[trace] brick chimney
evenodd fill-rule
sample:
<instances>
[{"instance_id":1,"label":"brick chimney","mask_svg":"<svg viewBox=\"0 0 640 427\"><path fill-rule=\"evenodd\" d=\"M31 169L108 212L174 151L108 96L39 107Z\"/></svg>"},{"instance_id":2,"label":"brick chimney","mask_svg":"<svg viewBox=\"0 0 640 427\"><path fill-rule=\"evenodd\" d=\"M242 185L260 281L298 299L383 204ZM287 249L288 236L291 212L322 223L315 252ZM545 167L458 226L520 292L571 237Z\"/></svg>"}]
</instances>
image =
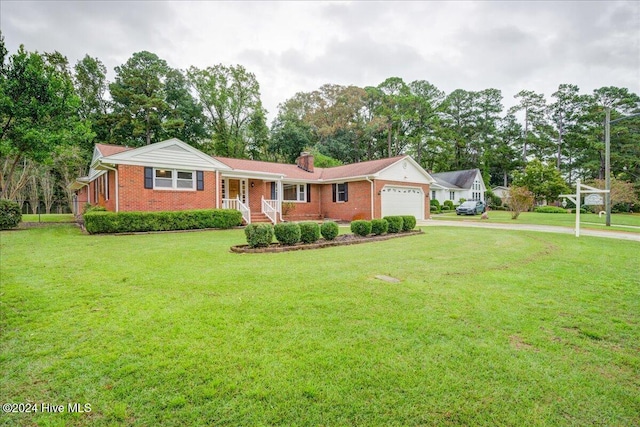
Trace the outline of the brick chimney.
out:
<instances>
[{"instance_id":1,"label":"brick chimney","mask_svg":"<svg viewBox=\"0 0 640 427\"><path fill-rule=\"evenodd\" d=\"M313 155L308 152L302 152L298 158L296 159L296 163L298 167L308 172L314 172L314 159Z\"/></svg>"}]
</instances>

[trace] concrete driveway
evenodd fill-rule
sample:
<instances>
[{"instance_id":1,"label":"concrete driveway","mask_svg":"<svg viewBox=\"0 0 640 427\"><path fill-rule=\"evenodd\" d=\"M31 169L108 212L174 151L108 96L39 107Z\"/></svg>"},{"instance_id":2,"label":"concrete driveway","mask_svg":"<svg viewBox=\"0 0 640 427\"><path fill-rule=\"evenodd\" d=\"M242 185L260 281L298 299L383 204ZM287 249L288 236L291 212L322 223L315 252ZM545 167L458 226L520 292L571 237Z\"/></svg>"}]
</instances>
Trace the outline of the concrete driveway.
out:
<instances>
[{"instance_id":1,"label":"concrete driveway","mask_svg":"<svg viewBox=\"0 0 640 427\"><path fill-rule=\"evenodd\" d=\"M510 230L519 230L545 232L564 234L575 234L575 230L571 227L526 224L506 223L491 223L487 222L462 220L458 221L440 220L429 219L416 221L418 226L429 226L440 227L438 226L468 227ZM640 233L603 230L585 229L581 227L580 232L580 236L586 236L610 238L640 242Z\"/></svg>"}]
</instances>

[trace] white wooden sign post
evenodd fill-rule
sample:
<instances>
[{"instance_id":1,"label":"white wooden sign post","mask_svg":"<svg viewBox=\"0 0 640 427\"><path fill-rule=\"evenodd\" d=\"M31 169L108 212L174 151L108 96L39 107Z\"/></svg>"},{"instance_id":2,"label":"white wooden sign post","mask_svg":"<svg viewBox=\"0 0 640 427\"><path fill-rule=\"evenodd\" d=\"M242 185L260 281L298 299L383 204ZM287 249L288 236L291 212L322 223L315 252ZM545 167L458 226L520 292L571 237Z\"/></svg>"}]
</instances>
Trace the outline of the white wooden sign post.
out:
<instances>
[{"instance_id":1,"label":"white wooden sign post","mask_svg":"<svg viewBox=\"0 0 640 427\"><path fill-rule=\"evenodd\" d=\"M603 190L582 184L581 183L579 178L576 182L576 194L562 194L558 196L571 200L576 205L576 217L575 236L580 237L580 211L582 203L581 202L582 193L590 195L585 197L585 204L590 205L594 205L601 204L602 200L602 196L599 194L609 193L609 190Z\"/></svg>"}]
</instances>

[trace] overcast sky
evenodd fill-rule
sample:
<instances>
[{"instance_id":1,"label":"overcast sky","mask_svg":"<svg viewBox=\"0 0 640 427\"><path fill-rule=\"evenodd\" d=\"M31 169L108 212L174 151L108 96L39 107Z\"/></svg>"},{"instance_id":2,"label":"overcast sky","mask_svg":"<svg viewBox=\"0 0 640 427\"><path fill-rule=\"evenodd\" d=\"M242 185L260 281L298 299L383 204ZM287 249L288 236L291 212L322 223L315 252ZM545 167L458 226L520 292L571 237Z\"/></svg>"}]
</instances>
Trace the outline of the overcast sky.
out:
<instances>
[{"instance_id":1,"label":"overcast sky","mask_svg":"<svg viewBox=\"0 0 640 427\"><path fill-rule=\"evenodd\" d=\"M427 2L284 2L58 1L1 1L0 6L0 26L10 53L14 53L22 43L28 51L60 51L73 65L86 54L100 59L107 67L109 81L114 79L114 67L123 64L135 52L147 50L166 60L174 68L185 69L192 65L202 68L220 63L227 65L240 64L256 75L261 87L262 99L272 120L279 104L299 91L312 91L327 83L365 87L377 85L389 77L402 77L405 81L426 80L448 93L458 88L468 90L501 89L506 108L514 104L513 96L522 89L543 92L548 99L561 83L577 84L584 94L603 86L620 86L640 95L640 2L635 1Z\"/></svg>"}]
</instances>

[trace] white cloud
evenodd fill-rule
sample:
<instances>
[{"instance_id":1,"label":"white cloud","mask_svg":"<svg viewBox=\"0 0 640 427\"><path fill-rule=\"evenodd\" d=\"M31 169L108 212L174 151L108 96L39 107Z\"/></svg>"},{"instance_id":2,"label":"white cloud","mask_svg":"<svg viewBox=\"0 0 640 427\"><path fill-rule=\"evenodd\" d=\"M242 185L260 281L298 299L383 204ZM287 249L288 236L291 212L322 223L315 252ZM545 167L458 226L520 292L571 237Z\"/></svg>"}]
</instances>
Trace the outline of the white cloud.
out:
<instances>
[{"instance_id":1,"label":"white cloud","mask_svg":"<svg viewBox=\"0 0 640 427\"><path fill-rule=\"evenodd\" d=\"M166 2L159 1L95 2L56 1L41 2L0 2L0 24L10 53L23 43L28 50L48 51L59 50L74 63L87 53L105 62L113 81L113 67L123 64L135 51L152 51L176 68L205 67L217 64L241 64L255 74L260 83L264 105L274 118L278 104L299 91L311 91L326 83L363 86L379 84L388 77L397 76L407 81L427 80L448 93L455 89L480 90L492 87L502 90L506 107L513 103L513 95L523 88L544 93L548 98L560 83L575 83L585 94L601 86L622 86L640 94L640 2L629 1L541 2Z\"/></svg>"}]
</instances>

